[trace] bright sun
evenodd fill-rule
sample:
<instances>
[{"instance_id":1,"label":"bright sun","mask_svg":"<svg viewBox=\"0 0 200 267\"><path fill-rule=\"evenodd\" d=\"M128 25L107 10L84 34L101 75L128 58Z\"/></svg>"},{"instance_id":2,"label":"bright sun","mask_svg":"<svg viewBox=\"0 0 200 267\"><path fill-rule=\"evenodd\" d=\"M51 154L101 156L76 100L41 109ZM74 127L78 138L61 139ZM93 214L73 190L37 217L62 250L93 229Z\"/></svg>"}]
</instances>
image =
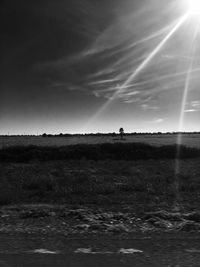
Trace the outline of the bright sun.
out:
<instances>
[{"instance_id":1,"label":"bright sun","mask_svg":"<svg viewBox=\"0 0 200 267\"><path fill-rule=\"evenodd\" d=\"M200 0L187 0L188 2L189 13L192 14L199 14L200 16Z\"/></svg>"}]
</instances>

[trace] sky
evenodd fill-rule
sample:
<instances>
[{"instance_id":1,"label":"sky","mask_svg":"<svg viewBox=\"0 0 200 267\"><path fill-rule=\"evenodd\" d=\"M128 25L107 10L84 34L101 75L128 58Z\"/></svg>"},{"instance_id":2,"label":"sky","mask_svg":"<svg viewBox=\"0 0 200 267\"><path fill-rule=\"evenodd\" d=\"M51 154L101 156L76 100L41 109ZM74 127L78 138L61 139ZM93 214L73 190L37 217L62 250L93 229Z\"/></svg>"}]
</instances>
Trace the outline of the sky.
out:
<instances>
[{"instance_id":1,"label":"sky","mask_svg":"<svg viewBox=\"0 0 200 267\"><path fill-rule=\"evenodd\" d=\"M99 132L117 132L121 126L127 132L139 132L200 131L200 49L199 45L200 37L200 13L187 15L188 9L187 0L78 0L1 0L0 7L1 38L0 47L0 134L82 133Z\"/></svg>"}]
</instances>

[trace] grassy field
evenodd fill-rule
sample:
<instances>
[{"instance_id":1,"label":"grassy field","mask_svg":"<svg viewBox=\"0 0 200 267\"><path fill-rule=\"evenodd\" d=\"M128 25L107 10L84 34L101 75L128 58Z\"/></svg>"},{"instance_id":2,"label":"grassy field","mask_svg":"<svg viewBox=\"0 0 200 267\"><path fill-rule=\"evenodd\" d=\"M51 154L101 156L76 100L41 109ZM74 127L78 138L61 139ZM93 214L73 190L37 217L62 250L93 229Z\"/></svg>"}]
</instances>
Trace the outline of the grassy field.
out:
<instances>
[{"instance_id":1,"label":"grassy field","mask_svg":"<svg viewBox=\"0 0 200 267\"><path fill-rule=\"evenodd\" d=\"M72 160L70 161L38 162L26 164L16 164L10 163L0 165L0 205L19 203L62 203L83 205L88 204L108 205L115 204L126 204L136 206L142 203L147 206L152 203L156 206L172 206L175 198L175 191L174 187L175 179L175 160L155 160L123 161L108 160L102 161L81 160L77 161ZM179 175L181 199L185 206L198 206L200 198L200 159L180 160L180 167L181 171Z\"/></svg>"},{"instance_id":2,"label":"grassy field","mask_svg":"<svg viewBox=\"0 0 200 267\"><path fill-rule=\"evenodd\" d=\"M115 143L120 141L118 136L114 137L110 136L80 136L58 137L52 137L30 136L18 136L14 137L10 136L6 137L0 136L0 148L4 147L13 146L26 146L30 145L43 146L64 146L78 144L92 144L111 143ZM177 134L171 135L163 134L161 135L139 135L125 136L125 140L122 142L133 143L137 142L140 143L145 143L156 146L169 145L174 145L177 141ZM200 134L183 134L183 145L191 147L200 147Z\"/></svg>"},{"instance_id":3,"label":"grassy field","mask_svg":"<svg viewBox=\"0 0 200 267\"><path fill-rule=\"evenodd\" d=\"M127 136L124 141L108 136L99 137L95 136L77 137L1 137L0 162L0 205L19 203L61 203L77 205L91 204L96 205L131 205L135 207L143 205L147 210L150 204L156 208L165 207L172 207L177 197L176 183L178 179L181 201L185 207L195 208L199 206L200 193L200 135L183 135L184 144L189 147L180 147L180 173L175 176L177 148L175 144L177 136L173 135L133 136Z\"/></svg>"}]
</instances>

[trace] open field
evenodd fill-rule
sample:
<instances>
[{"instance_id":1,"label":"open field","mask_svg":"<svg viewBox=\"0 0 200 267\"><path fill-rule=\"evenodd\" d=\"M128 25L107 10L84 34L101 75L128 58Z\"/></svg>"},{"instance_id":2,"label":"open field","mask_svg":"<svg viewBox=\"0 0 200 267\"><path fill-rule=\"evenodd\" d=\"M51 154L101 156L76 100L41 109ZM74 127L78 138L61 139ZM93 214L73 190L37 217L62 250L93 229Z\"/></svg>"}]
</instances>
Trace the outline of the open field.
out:
<instances>
[{"instance_id":1,"label":"open field","mask_svg":"<svg viewBox=\"0 0 200 267\"><path fill-rule=\"evenodd\" d=\"M120 142L116 140L115 143L81 144L62 146L4 146L0 151L0 232L11 232L32 233L37 232L70 234L75 233L122 233L152 231L200 231L200 214L199 210L200 196L200 149L192 147L180 147L180 159L176 160L177 150L177 145L153 146L136 142L128 143L124 141ZM182 212L174 212L174 208L177 207L177 199ZM47 139L43 137L41 140L59 140L54 137ZM179 174L175 173L179 162ZM53 206L52 211L47 207Z\"/></svg>"},{"instance_id":2,"label":"open field","mask_svg":"<svg viewBox=\"0 0 200 267\"><path fill-rule=\"evenodd\" d=\"M118 204L133 204L135 208L142 203L144 209L148 209L149 203L155 206L172 206L175 198L175 191L174 187L175 179L175 160L153 160L123 161L107 160L103 161L81 160L72 161L34 162L27 164L17 164L9 163L0 165L0 204L25 203L57 203L76 204L80 205L87 204L109 205ZM180 167L181 171L179 175L180 187L179 186L182 202L187 206L192 206L199 205L200 195L200 158L196 159L180 160Z\"/></svg>"},{"instance_id":3,"label":"open field","mask_svg":"<svg viewBox=\"0 0 200 267\"><path fill-rule=\"evenodd\" d=\"M11 136L6 137L0 136L0 148L4 147L13 146L22 146L20 145L26 146L30 145L43 146L64 146L78 144L90 144L111 143L115 143L120 141L118 136L114 137L110 136L80 136L58 137L53 137L31 136ZM125 136L125 140L123 142L131 143L132 142L146 143L152 145L158 146L175 144L177 141L177 134L164 134L160 135L154 134L156 135L137 135ZM191 147L200 147L200 134L183 134L183 145Z\"/></svg>"},{"instance_id":4,"label":"open field","mask_svg":"<svg viewBox=\"0 0 200 267\"><path fill-rule=\"evenodd\" d=\"M152 146L147 144L137 143L123 143L87 144L82 144L58 147L26 146L13 147L11 146L0 149L0 204L6 204L32 202L40 203L44 202L48 203L52 201L60 203L81 204L90 203L94 204L135 203L139 203L143 202L145 206L151 202L155 204L159 204L172 205L175 198L175 181L177 181L177 176L175 176L177 149L177 145L165 146ZM187 197L192 198L188 203L194 204L199 201L200 181L200 148L179 147L179 155L180 173L177 175L180 182L179 188L183 202L187 203Z\"/></svg>"}]
</instances>

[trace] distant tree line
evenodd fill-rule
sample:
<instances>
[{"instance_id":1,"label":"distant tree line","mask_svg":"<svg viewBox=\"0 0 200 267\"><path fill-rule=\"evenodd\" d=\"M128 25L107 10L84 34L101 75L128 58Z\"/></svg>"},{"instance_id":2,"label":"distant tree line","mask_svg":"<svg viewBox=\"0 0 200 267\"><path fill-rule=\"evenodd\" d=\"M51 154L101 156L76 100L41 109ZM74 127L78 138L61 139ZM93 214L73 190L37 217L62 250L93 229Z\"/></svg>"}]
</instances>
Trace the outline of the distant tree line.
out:
<instances>
[{"instance_id":1,"label":"distant tree line","mask_svg":"<svg viewBox=\"0 0 200 267\"><path fill-rule=\"evenodd\" d=\"M114 137L119 135L118 133L114 132L110 133L94 133L76 134L63 133L57 134L52 134L44 133L40 135L28 134L30 135L0 135L0 137L21 137L25 136L34 137L40 136L45 137L62 137L85 136L109 136ZM144 135L174 135L181 134L185 135L200 134L200 132L196 132L198 131L194 132L137 132L123 133L123 136L127 136Z\"/></svg>"},{"instance_id":2,"label":"distant tree line","mask_svg":"<svg viewBox=\"0 0 200 267\"><path fill-rule=\"evenodd\" d=\"M165 132L135 132L125 133L122 127L119 131L121 137L122 136L128 136L145 135L150 135L148 136L157 135L171 135L184 134L182 135L200 134L200 132ZM118 136L118 133L114 132L110 133L94 133L76 134L63 133L52 135L54 134L47 134L45 133L41 135L44 137L65 137L82 136L107 136L114 137Z\"/></svg>"}]
</instances>

